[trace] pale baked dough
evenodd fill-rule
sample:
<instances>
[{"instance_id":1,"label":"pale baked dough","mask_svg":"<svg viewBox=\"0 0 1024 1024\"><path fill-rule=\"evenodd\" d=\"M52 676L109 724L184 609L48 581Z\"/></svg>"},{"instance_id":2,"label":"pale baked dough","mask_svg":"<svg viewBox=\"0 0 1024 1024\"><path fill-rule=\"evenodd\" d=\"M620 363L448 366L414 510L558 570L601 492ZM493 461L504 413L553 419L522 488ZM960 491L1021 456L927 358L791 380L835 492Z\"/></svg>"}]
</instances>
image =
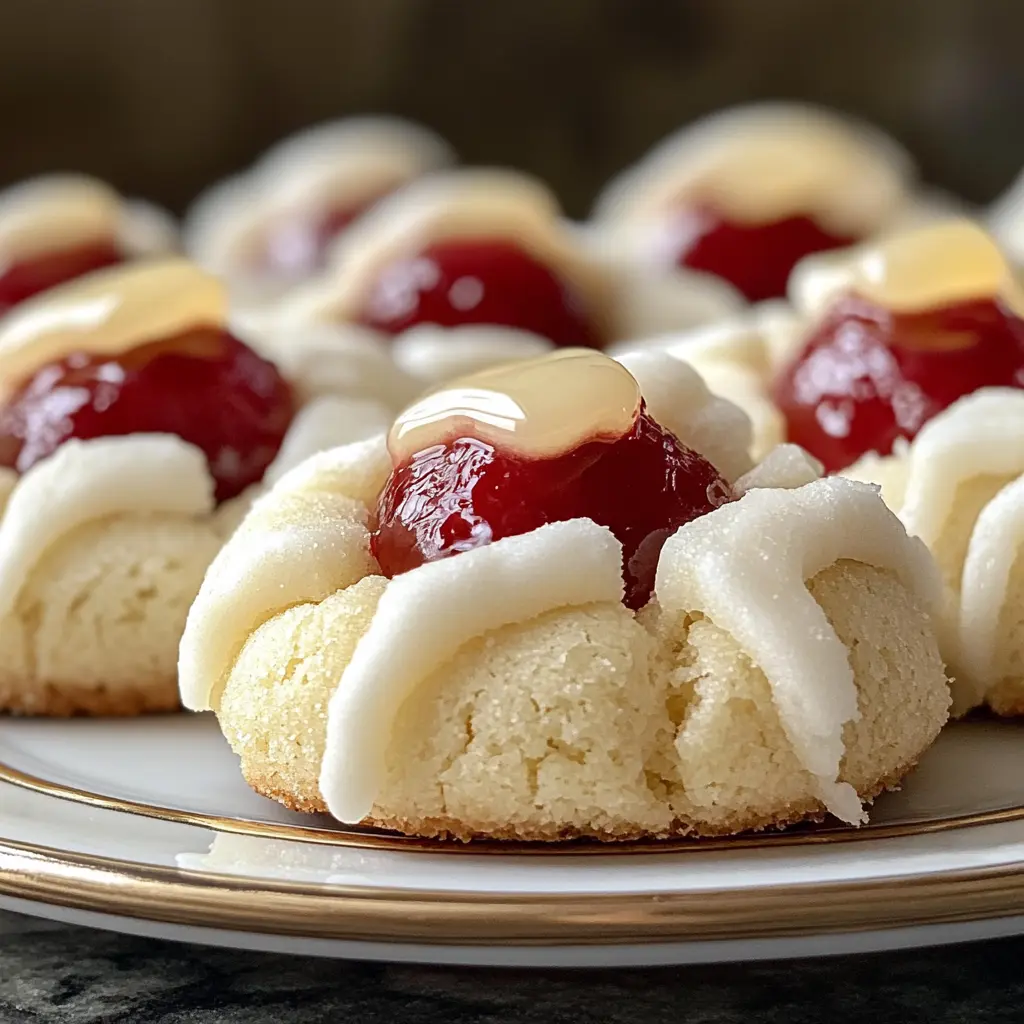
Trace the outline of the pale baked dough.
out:
<instances>
[{"instance_id":1,"label":"pale baked dough","mask_svg":"<svg viewBox=\"0 0 1024 1024\"><path fill-rule=\"evenodd\" d=\"M357 204L395 188L424 172L452 163L455 155L438 136L426 129L394 117L355 117L318 125L287 138L266 152L251 168L210 188L197 199L187 214L184 233L186 250L197 262L229 280L237 298L251 302L274 298L295 281L260 270L258 257L268 229L281 219L304 216L329 204Z\"/></svg>"},{"instance_id":2,"label":"pale baked dough","mask_svg":"<svg viewBox=\"0 0 1024 1024\"><path fill-rule=\"evenodd\" d=\"M938 582L922 546L911 542L872 490L839 480L806 482L817 469L790 449L748 476L746 497L682 528L663 554L655 600L636 617L619 603L617 543L587 520L558 524L415 570L390 582L378 575L367 547L366 516L389 466L381 441L320 455L284 478L253 512L210 569L185 631L179 665L184 703L195 709L213 707L252 787L296 809L332 812L417 834L554 840L582 834L611 839L691 833L719 834L821 817L828 810L860 821L860 804L901 779L945 722L949 694L932 622ZM428 592L447 634L418 628ZM746 601L713 587L718 579L745 590ZM776 607L758 598L781 586L787 599ZM759 632L742 608L767 616ZM573 595L557 588L576 574ZM795 491L780 490L774 482L803 484ZM807 661L787 663L790 648ZM354 763L345 753L364 749Z\"/></svg>"},{"instance_id":3,"label":"pale baked dough","mask_svg":"<svg viewBox=\"0 0 1024 1024\"><path fill-rule=\"evenodd\" d=\"M262 483L215 509L212 482L202 452L173 436L143 434L67 442L21 477L6 469L0 477L0 711L38 715L127 715L178 708L177 651L187 614L209 564L263 490L309 456L325 448L389 428L390 411L374 403L323 396L300 410Z\"/></svg>"},{"instance_id":4,"label":"pale baked dough","mask_svg":"<svg viewBox=\"0 0 1024 1024\"><path fill-rule=\"evenodd\" d=\"M638 358L638 354L658 352L687 364L698 372L710 391L734 404L746 414L751 424L752 434L749 450L755 461L760 459L786 439L786 425L784 415L771 398L771 380L800 347L804 337L804 321L785 300L773 300L752 306L742 314L690 330L664 333L621 342L609 351L620 360Z\"/></svg>"},{"instance_id":5,"label":"pale baked dough","mask_svg":"<svg viewBox=\"0 0 1024 1024\"><path fill-rule=\"evenodd\" d=\"M175 652L186 614L207 566L223 541L212 520L212 484L201 451L168 434L131 436L67 442L54 455L35 466L9 489L0 521L0 637L0 710L29 714L131 714L176 708Z\"/></svg>"},{"instance_id":6,"label":"pale baked dough","mask_svg":"<svg viewBox=\"0 0 1024 1024\"><path fill-rule=\"evenodd\" d=\"M716 320L742 308L744 303L731 286L702 274L665 275L622 261L614 247L605 247L599 237L563 220L555 197L541 182L524 174L509 171L462 169L425 176L383 200L339 241L334 263L317 279L291 293L271 315L281 327L297 330L308 324L345 324L355 320L380 270L396 258L414 253L437 238L507 238L553 269L582 297L584 308L599 335L610 341L658 330L687 327ZM396 340L400 365L430 383L486 367L488 349L496 362L517 357L514 333L505 331L499 346L492 328L486 343L466 344L470 332L433 330L434 346L425 345L424 334ZM441 342L454 342L464 351L441 350ZM537 343L531 339L526 357L536 354ZM410 348L416 352L406 361L403 357Z\"/></svg>"},{"instance_id":7,"label":"pale baked dough","mask_svg":"<svg viewBox=\"0 0 1024 1024\"><path fill-rule=\"evenodd\" d=\"M637 380L649 411L656 421L671 432L684 444L703 455L731 482L752 468L757 441L755 425L743 407L719 396L694 368L665 352L641 350L622 354L617 359Z\"/></svg>"},{"instance_id":8,"label":"pale baked dough","mask_svg":"<svg viewBox=\"0 0 1024 1024\"><path fill-rule=\"evenodd\" d=\"M1000 715L1024 715L1024 561L1020 555L1024 536L1024 390L988 387L962 398L925 425L914 440L891 456L863 458L846 473L881 485L882 495L911 531L928 543L943 574L947 595L947 613L941 640L954 678L954 711L959 714L985 703Z\"/></svg>"},{"instance_id":9,"label":"pale baked dough","mask_svg":"<svg viewBox=\"0 0 1024 1024\"><path fill-rule=\"evenodd\" d=\"M1021 173L1004 193L995 200L984 214L985 221L1006 252L1019 268L1024 262L1024 173Z\"/></svg>"},{"instance_id":10,"label":"pale baked dough","mask_svg":"<svg viewBox=\"0 0 1024 1024\"><path fill-rule=\"evenodd\" d=\"M5 264L39 257L47 253L99 242L113 241L127 257L140 258L172 252L177 248L177 231L173 218L162 209L142 200L123 198L107 185L89 176L73 174L53 174L38 176L0 191L0 256Z\"/></svg>"},{"instance_id":11,"label":"pale baked dough","mask_svg":"<svg viewBox=\"0 0 1024 1024\"><path fill-rule=\"evenodd\" d=\"M595 219L602 224L627 225L655 217L668 206L693 198L712 202L737 220L758 223L798 214L812 214L825 228L842 235L867 236L877 231L898 214L905 203L913 169L907 154L890 138L862 123L809 105L776 102L737 107L706 117L666 138L637 163L611 182L595 205Z\"/></svg>"},{"instance_id":12,"label":"pale baked dough","mask_svg":"<svg viewBox=\"0 0 1024 1024\"><path fill-rule=\"evenodd\" d=\"M126 512L83 524L60 538L40 561L19 593L14 609L0 618L0 710L29 715L130 715L179 707L175 653L187 612L209 563L223 541L210 522L172 514Z\"/></svg>"},{"instance_id":13,"label":"pale baked dough","mask_svg":"<svg viewBox=\"0 0 1024 1024\"><path fill-rule=\"evenodd\" d=\"M325 364L299 395L301 405L263 481L214 509L214 485L203 452L173 435L141 434L68 441L20 477L11 471L0 472L0 631L10 635L8 663L0 662L0 709L36 714L131 713L176 705L175 656L186 614L209 562L261 492L298 463L322 449L387 431L393 419L394 408L368 396L383 393L397 405L415 388L383 353L344 360L359 349L356 342ZM227 319L227 294L217 280L184 259L169 259L100 272L21 305L0 327L0 395L47 363L77 351L114 355L197 326L218 327ZM83 225L96 210L112 212L85 187L77 194L59 193L66 206L79 210ZM294 366L301 366L314 348L290 346ZM152 528L152 555L147 552L140 520ZM0 248L5 243L3 213L0 209Z\"/></svg>"}]
</instances>

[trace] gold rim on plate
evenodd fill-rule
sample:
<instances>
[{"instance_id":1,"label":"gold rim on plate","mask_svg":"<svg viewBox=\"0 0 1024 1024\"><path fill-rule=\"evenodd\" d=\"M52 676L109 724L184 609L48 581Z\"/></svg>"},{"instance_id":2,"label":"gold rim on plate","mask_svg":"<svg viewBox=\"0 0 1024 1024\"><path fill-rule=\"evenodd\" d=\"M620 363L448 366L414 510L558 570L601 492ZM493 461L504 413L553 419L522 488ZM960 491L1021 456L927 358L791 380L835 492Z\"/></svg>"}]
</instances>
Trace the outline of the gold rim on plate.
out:
<instances>
[{"instance_id":1,"label":"gold rim on plate","mask_svg":"<svg viewBox=\"0 0 1024 1024\"><path fill-rule=\"evenodd\" d=\"M764 939L889 929L1013 916L1024 913L1024 864L970 869L892 879L835 883L802 883L753 888L638 894L501 894L428 890L382 890L359 886L317 885L234 877L121 861L6 840L0 842L0 895L120 917L239 932L349 941L443 945L595 945Z\"/></svg>"},{"instance_id":2,"label":"gold rim on plate","mask_svg":"<svg viewBox=\"0 0 1024 1024\"><path fill-rule=\"evenodd\" d=\"M313 884L217 874L89 855L0 838L0 895L119 917L177 925L284 936L366 942L459 945L594 945L764 939L942 924L1024 914L1024 863L867 881L792 884L690 892L552 894L544 893L505 894ZM898 824L867 826L858 830L840 827L716 840L675 840L625 844L571 843L564 844L446 843L379 833L350 832L236 819L127 801L49 781L0 764L0 781L52 797L109 810L259 838L378 849L520 854L633 854L821 844L922 834L1023 819L1024 807Z\"/></svg>"},{"instance_id":3,"label":"gold rim on plate","mask_svg":"<svg viewBox=\"0 0 1024 1024\"><path fill-rule=\"evenodd\" d=\"M550 843L476 840L468 843L400 835L379 830L346 828L337 823L324 827L236 818L133 801L62 784L27 773L0 762L0 780L22 789L97 808L206 828L212 831L268 839L296 841L331 846L441 853L528 855L533 856L628 855L691 852L695 853L763 847L813 845L908 837L976 826L1004 823L1024 819L1024 805L994 810L893 823L870 824L856 828L841 825L811 826L717 838L676 838L607 843L591 840Z\"/></svg>"}]
</instances>

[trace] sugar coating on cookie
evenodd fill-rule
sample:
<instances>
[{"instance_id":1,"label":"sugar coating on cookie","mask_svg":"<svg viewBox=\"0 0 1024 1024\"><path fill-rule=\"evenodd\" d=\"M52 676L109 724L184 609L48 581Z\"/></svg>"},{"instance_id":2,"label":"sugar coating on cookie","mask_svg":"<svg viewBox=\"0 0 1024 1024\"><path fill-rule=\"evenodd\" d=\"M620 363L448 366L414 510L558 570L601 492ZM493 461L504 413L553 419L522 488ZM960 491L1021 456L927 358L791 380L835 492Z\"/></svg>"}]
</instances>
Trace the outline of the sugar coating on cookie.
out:
<instances>
[{"instance_id":1,"label":"sugar coating on cookie","mask_svg":"<svg viewBox=\"0 0 1024 1024\"><path fill-rule=\"evenodd\" d=\"M201 452L172 435L136 435L64 443L55 454L24 474L5 505L0 526L0 616L12 610L23 586L50 546L85 523L118 514L160 512L188 517L207 515L213 508L212 484Z\"/></svg>"},{"instance_id":2,"label":"sugar coating on cookie","mask_svg":"<svg viewBox=\"0 0 1024 1024\"><path fill-rule=\"evenodd\" d=\"M318 454L284 475L268 493L256 502L238 530L218 554L191 609L181 642L178 668L183 704L194 711L214 708L220 687L248 632L292 604L318 601L376 571L368 546L367 509L386 479L391 465L383 435L369 440Z\"/></svg>"},{"instance_id":3,"label":"sugar coating on cookie","mask_svg":"<svg viewBox=\"0 0 1024 1024\"><path fill-rule=\"evenodd\" d=\"M823 800L832 812L846 820L860 820L859 802L853 789L835 782L843 753L842 726L856 716L856 693L844 646L830 633L821 610L804 588L802 582L843 558L888 569L930 609L938 608L938 585L925 546L905 538L898 521L885 509L873 489L840 479L816 481L794 490L754 488L738 500L684 526L664 546L655 590L662 608L679 613L699 611L731 634L768 678L782 723L799 758L820 783Z\"/></svg>"},{"instance_id":4,"label":"sugar coating on cookie","mask_svg":"<svg viewBox=\"0 0 1024 1024\"><path fill-rule=\"evenodd\" d=\"M925 426L906 452L906 481L899 513L909 532L921 537L933 552L951 589L957 590L970 535L979 511L1001 488L1024 471L1024 392L1005 388L984 388L960 400Z\"/></svg>"},{"instance_id":5,"label":"sugar coating on cookie","mask_svg":"<svg viewBox=\"0 0 1024 1024\"><path fill-rule=\"evenodd\" d=\"M813 482L821 478L823 471L821 464L800 447L792 444L779 444L770 450L761 461L735 481L733 487L734 492L740 496L755 488L771 488L794 489Z\"/></svg>"},{"instance_id":6,"label":"sugar coating on cookie","mask_svg":"<svg viewBox=\"0 0 1024 1024\"><path fill-rule=\"evenodd\" d=\"M938 581L921 545L910 542L872 489L841 480L814 481L819 467L784 448L748 479L745 497L680 529L662 558L663 589L638 617L622 607L620 566L615 539L588 520L561 523L423 566L386 581L369 565L358 580L335 585L292 568L327 539L311 502L333 492L347 522L361 528L374 497L375 453L367 444L319 456L283 479L225 549L226 570L211 569L182 646L182 683L187 705L215 709L253 787L293 807L425 834L556 839L576 834L618 838L694 831L713 834L782 823L831 811L859 822L862 804L909 769L944 721L949 697L931 620ZM797 630L799 653L786 655L779 645L793 633L774 605L783 592L807 630ZM724 738L742 725L751 741L732 746ZM269 571L255 586L246 586L257 563ZM274 570L262 551L287 551ZM358 558L359 530L349 531L351 558ZM883 673L891 690L879 689L876 674Z\"/></svg>"},{"instance_id":7,"label":"sugar coating on cookie","mask_svg":"<svg viewBox=\"0 0 1024 1024\"><path fill-rule=\"evenodd\" d=\"M941 570L949 596L942 638L947 658L953 669L955 706L958 714L986 701L1002 713L1021 713L1024 672L1017 667L1022 652L1018 552L1021 538L1022 500L1021 480L1024 466L1024 391L1008 388L986 388L959 400L930 422L902 452L884 460L863 460L852 469L860 477L882 483L884 494L910 531L927 542Z\"/></svg>"},{"instance_id":8,"label":"sugar coating on cookie","mask_svg":"<svg viewBox=\"0 0 1024 1024\"><path fill-rule=\"evenodd\" d=\"M700 374L684 362L665 352L638 350L619 355L616 360L628 369L639 385L648 408L655 419L669 430L684 444L705 456L730 482L753 467L752 455L758 443L755 425L744 406L719 396Z\"/></svg>"},{"instance_id":9,"label":"sugar coating on cookie","mask_svg":"<svg viewBox=\"0 0 1024 1024\"><path fill-rule=\"evenodd\" d=\"M327 740L319 784L329 811L342 821L358 822L370 814L383 783L386 749L396 714L423 678L447 662L469 638L563 607L595 602L617 602L622 596L621 547L608 530L585 519L547 525L522 536L509 537L454 557L430 563L393 579L380 599L370 627L360 640L329 707Z\"/></svg>"}]
</instances>

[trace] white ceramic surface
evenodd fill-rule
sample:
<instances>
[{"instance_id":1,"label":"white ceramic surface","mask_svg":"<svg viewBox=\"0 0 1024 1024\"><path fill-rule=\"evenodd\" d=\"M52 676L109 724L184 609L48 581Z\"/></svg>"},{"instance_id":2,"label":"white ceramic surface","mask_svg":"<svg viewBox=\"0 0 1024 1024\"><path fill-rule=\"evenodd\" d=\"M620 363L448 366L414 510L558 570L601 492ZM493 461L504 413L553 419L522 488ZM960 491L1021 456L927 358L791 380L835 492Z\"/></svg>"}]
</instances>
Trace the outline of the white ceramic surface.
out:
<instances>
[{"instance_id":1,"label":"white ceramic surface","mask_svg":"<svg viewBox=\"0 0 1024 1024\"><path fill-rule=\"evenodd\" d=\"M205 716L169 716L128 721L0 721L0 818L0 905L44 916L193 941L329 955L467 963L562 964L662 963L804 955L925 944L1024 931L1024 731L1013 723L975 722L951 727L899 793L878 800L869 829L766 836L756 842L646 845L639 853L604 847L498 853L484 847L406 847L399 841L336 832L330 820L294 815L249 792L214 722ZM241 928L218 927L189 908L217 905L226 890L243 891L251 910ZM408 919L435 923L413 942L393 910L366 914L379 901L408 901ZM314 921L261 908L292 894L319 909ZM447 925L449 909L487 903L492 922ZM848 928L861 894L885 905ZM487 930L480 942L458 941L467 927ZM971 895L981 883L992 893L982 906ZM780 905L765 899L783 890L796 896ZM127 892L141 895L132 909L120 901ZM950 913L933 894L949 891ZM934 893L922 904L921 891L931 885Z\"/></svg>"}]
</instances>

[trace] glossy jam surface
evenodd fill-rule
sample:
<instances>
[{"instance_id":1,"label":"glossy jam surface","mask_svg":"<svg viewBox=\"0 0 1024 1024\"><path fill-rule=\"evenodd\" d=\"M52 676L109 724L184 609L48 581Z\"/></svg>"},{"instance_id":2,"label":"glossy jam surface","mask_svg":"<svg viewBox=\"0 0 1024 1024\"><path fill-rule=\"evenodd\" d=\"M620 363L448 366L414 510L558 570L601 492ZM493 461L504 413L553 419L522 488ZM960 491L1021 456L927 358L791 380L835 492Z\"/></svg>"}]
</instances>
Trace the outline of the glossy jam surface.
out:
<instances>
[{"instance_id":1,"label":"glossy jam surface","mask_svg":"<svg viewBox=\"0 0 1024 1024\"><path fill-rule=\"evenodd\" d=\"M458 437L418 452L395 468L379 499L371 548L386 576L392 577L424 563L463 552L509 536L520 535L548 523L586 517L609 528L623 545L627 607L642 608L652 594L659 555L664 542L680 525L712 511L731 497L729 485L705 458L684 446L642 410L629 432L619 438L585 442L560 455L533 460L470 437Z\"/></svg>"},{"instance_id":2,"label":"glossy jam surface","mask_svg":"<svg viewBox=\"0 0 1024 1024\"><path fill-rule=\"evenodd\" d=\"M113 241L92 243L41 255L11 263L0 269L0 314L39 293L97 270L124 262L124 257Z\"/></svg>"},{"instance_id":3,"label":"glossy jam surface","mask_svg":"<svg viewBox=\"0 0 1024 1024\"><path fill-rule=\"evenodd\" d=\"M327 253L332 241L381 197L375 196L358 203L329 208L316 215L291 217L280 221L267 232L261 257L265 270L283 277L298 278L306 277L323 268L327 260Z\"/></svg>"},{"instance_id":4,"label":"glossy jam surface","mask_svg":"<svg viewBox=\"0 0 1024 1024\"><path fill-rule=\"evenodd\" d=\"M843 469L871 450L888 455L897 437L912 438L923 424L957 399L983 386L1024 386L1024 321L992 299L968 301L924 312L895 314L873 302L851 295L836 301L797 358L775 382L774 397L787 419L789 440L803 446L833 471Z\"/></svg>"},{"instance_id":5,"label":"glossy jam surface","mask_svg":"<svg viewBox=\"0 0 1024 1024\"><path fill-rule=\"evenodd\" d=\"M829 234L808 216L794 216L758 224L734 223L708 206L694 206L678 211L666 221L658 240L658 254L680 266L713 274L730 282L751 302L786 296L787 280L795 264L807 255L851 245L855 239Z\"/></svg>"},{"instance_id":6,"label":"glossy jam surface","mask_svg":"<svg viewBox=\"0 0 1024 1024\"><path fill-rule=\"evenodd\" d=\"M144 432L172 433L201 448L207 457L219 500L229 499L260 479L279 449L294 412L292 389L273 366L222 329L204 327L140 346L115 357L77 353L39 368L0 408L0 464L24 472L70 438L84 439Z\"/></svg>"},{"instance_id":7,"label":"glossy jam surface","mask_svg":"<svg viewBox=\"0 0 1024 1024\"><path fill-rule=\"evenodd\" d=\"M600 347L601 340L581 297L549 268L510 241L450 239L430 244L416 255L396 260L381 271L371 290L358 320L366 326L394 335L419 324L429 323L447 327L474 324L505 326L531 332L562 346Z\"/></svg>"}]
</instances>

